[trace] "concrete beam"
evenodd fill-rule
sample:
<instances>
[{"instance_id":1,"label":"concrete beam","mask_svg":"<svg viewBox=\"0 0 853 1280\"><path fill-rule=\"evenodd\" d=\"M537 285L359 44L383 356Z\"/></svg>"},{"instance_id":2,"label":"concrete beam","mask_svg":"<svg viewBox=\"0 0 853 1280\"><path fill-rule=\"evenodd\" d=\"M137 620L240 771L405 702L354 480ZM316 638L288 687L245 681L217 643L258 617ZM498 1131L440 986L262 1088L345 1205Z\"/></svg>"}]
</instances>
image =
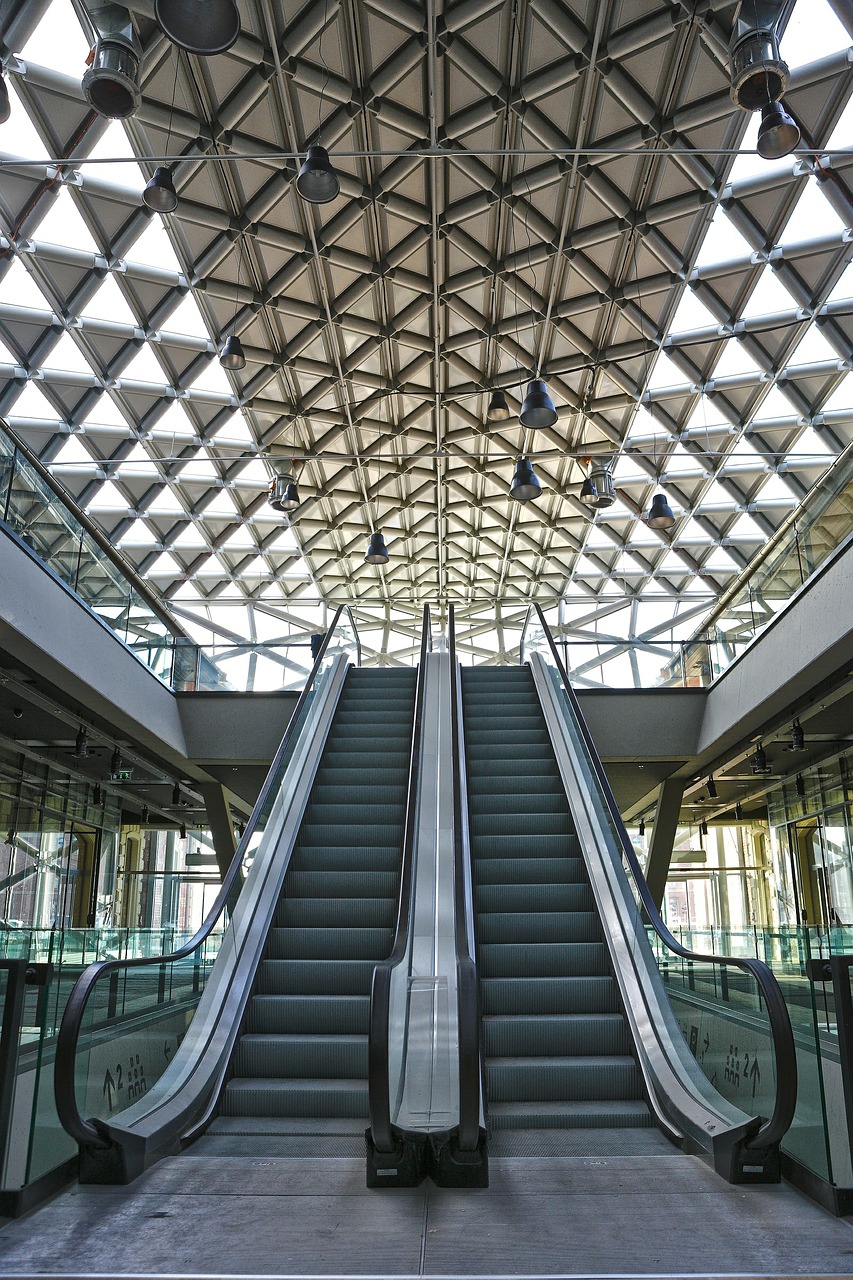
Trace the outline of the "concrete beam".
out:
<instances>
[{"instance_id":1,"label":"concrete beam","mask_svg":"<svg viewBox=\"0 0 853 1280\"><path fill-rule=\"evenodd\" d=\"M673 846L677 828L685 783L684 779L668 778L661 784L658 794L657 808L650 845L646 873L646 880L652 896L659 909L662 903L672 857Z\"/></svg>"}]
</instances>

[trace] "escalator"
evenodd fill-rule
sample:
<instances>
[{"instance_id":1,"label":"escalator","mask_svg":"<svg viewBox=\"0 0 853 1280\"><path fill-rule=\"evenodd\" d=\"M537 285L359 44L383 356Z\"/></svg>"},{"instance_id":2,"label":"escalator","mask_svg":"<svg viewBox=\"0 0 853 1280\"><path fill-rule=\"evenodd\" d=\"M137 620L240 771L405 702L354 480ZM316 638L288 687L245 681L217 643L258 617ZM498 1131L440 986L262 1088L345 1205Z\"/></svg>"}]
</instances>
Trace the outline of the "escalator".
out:
<instances>
[{"instance_id":1,"label":"escalator","mask_svg":"<svg viewBox=\"0 0 853 1280\"><path fill-rule=\"evenodd\" d=\"M462 679L470 832L477 918L476 925L483 1011L483 1035L491 1130L650 1128L655 1123L643 1096L642 1078L631 1052L631 1038L619 997L579 842L530 668L464 668Z\"/></svg>"},{"instance_id":2,"label":"escalator","mask_svg":"<svg viewBox=\"0 0 853 1280\"><path fill-rule=\"evenodd\" d=\"M424 661L429 635L429 613L426 609L419 668L361 670L358 636L348 610L341 608L327 634L215 903L200 930L184 946L168 955L96 963L83 973L68 1002L58 1039L54 1080L58 1115L80 1148L82 1181L127 1182L155 1161L204 1136L206 1154L266 1152L336 1156L362 1154L369 1111L369 1035L372 978L408 917L408 893L412 821L416 803Z\"/></svg>"},{"instance_id":3,"label":"escalator","mask_svg":"<svg viewBox=\"0 0 853 1280\"><path fill-rule=\"evenodd\" d=\"M346 678L291 859L217 1116L206 1131L211 1138L312 1138L311 1152L326 1155L363 1154L363 1134L368 1115L368 1029L371 981L375 965L391 951L397 909L416 683L416 670L351 669ZM235 1143L205 1141L205 1152L231 1154ZM305 1143L276 1143L278 1153L305 1149Z\"/></svg>"},{"instance_id":4,"label":"escalator","mask_svg":"<svg viewBox=\"0 0 853 1280\"><path fill-rule=\"evenodd\" d=\"M532 605L524 629L520 667L460 667L460 724L455 747L461 791L465 794L482 1021L487 1126L493 1155L645 1155L669 1140L686 1151L705 1155L730 1182L778 1182L780 1142L793 1118L797 1091L796 1057L790 1021L777 980L759 960L697 954L672 936L652 899L585 721L541 609ZM767 1066L749 1095L725 1064L732 1043L749 1044L750 1060ZM690 1002L682 998L685 987L701 997ZM457 665L451 617L451 655Z\"/></svg>"}]
</instances>

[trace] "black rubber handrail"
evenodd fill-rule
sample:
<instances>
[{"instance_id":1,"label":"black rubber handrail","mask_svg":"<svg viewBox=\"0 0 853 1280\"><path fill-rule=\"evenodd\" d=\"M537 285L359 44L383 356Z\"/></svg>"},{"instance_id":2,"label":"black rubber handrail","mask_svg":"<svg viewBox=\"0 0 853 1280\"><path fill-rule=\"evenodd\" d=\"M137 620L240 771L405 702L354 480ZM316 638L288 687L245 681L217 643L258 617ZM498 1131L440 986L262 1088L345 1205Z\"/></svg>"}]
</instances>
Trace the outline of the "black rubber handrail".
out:
<instances>
[{"instance_id":1,"label":"black rubber handrail","mask_svg":"<svg viewBox=\"0 0 853 1280\"><path fill-rule=\"evenodd\" d=\"M750 1148L767 1147L778 1143L789 1129L793 1119L797 1100L797 1068L795 1044L789 1012L776 976L764 962L749 958L738 958L697 953L684 947L668 929L648 888L643 871L636 856L606 774L550 629L540 606L534 603L529 608L522 636L522 654L524 649L524 638L531 615L535 613L546 638L607 806L611 821L621 843L622 855L632 874L643 909L649 923L668 948L682 958L696 962L734 966L752 975L758 985L767 1010L776 1061L776 1095L773 1113L745 1143Z\"/></svg>"},{"instance_id":2,"label":"black rubber handrail","mask_svg":"<svg viewBox=\"0 0 853 1280\"><path fill-rule=\"evenodd\" d=\"M57 1039L54 1072L54 1090L58 1116L64 1128L77 1143L103 1147L108 1145L92 1122L82 1117L77 1106L75 1079L75 1066L83 1016L89 999L97 983L106 973L152 965L165 965L185 958L190 955L207 939L229 903L232 892L237 885L243 861L255 828L262 815L277 781L277 772L298 726L300 717L328 648L342 615L346 613L356 639L356 665L360 665L361 656L357 630L349 608L342 605L337 610L320 648L306 684L301 693L253 810L210 911L196 933L182 946L168 954L114 959L94 962L81 974L71 992L64 1012Z\"/></svg>"},{"instance_id":3,"label":"black rubber handrail","mask_svg":"<svg viewBox=\"0 0 853 1280\"><path fill-rule=\"evenodd\" d=\"M392 949L388 958L375 966L371 986L368 1045L368 1090L370 1130L375 1150L389 1154L396 1149L391 1117L389 1058L390 1000L393 972L405 958L408 946L414 887L413 866L420 770L423 709L426 672L426 657L431 648L430 610L427 604L424 611L415 700L402 861L395 933Z\"/></svg>"},{"instance_id":4,"label":"black rubber handrail","mask_svg":"<svg viewBox=\"0 0 853 1280\"><path fill-rule=\"evenodd\" d=\"M456 647L454 608L449 606L448 635L451 675L451 698L454 834L455 941L456 946L459 1067L459 1117L458 1148L462 1151L477 1150L480 1133L480 1109L483 1075L481 1052L479 986L476 959L471 950L468 926L471 903L465 887L470 881L470 852L463 833L463 810L467 815L467 804L463 805L462 770L464 743L460 706L461 696Z\"/></svg>"}]
</instances>

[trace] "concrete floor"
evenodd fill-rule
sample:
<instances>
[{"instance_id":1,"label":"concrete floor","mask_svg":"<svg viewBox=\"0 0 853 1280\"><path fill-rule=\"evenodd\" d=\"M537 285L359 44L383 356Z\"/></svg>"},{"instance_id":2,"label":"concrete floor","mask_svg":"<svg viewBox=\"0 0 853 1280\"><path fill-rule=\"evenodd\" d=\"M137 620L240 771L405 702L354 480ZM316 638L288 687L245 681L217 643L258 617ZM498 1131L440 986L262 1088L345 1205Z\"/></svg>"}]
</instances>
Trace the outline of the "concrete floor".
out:
<instances>
[{"instance_id":1,"label":"concrete floor","mask_svg":"<svg viewBox=\"0 0 853 1280\"><path fill-rule=\"evenodd\" d=\"M0 1273L3 1277L138 1276L397 1276L825 1276L853 1275L853 1224L833 1217L789 1187L732 1187L722 1182L706 1165L662 1143L645 1154L492 1159L488 1190L440 1190L428 1182L416 1190L366 1191L362 1159L292 1159L269 1154L209 1156L201 1143L184 1155L163 1161L129 1188L74 1187L23 1221L7 1222L0 1230Z\"/></svg>"}]
</instances>

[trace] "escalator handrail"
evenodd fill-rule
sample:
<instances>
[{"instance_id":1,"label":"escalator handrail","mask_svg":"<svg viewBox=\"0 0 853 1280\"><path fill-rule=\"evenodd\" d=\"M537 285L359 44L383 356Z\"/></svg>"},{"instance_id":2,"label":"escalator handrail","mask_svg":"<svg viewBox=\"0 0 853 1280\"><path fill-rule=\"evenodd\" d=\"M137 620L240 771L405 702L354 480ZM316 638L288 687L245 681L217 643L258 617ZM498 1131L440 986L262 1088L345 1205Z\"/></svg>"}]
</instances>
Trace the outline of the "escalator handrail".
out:
<instances>
[{"instance_id":1,"label":"escalator handrail","mask_svg":"<svg viewBox=\"0 0 853 1280\"><path fill-rule=\"evenodd\" d=\"M463 806L462 765L464 747L460 703L461 697L456 645L454 608L450 604L448 621L448 645L450 657L451 683L452 766L453 770L455 930L457 973L459 1079L459 1119L458 1148L463 1151L475 1150L479 1141L482 1080L479 989L476 958L472 953L468 925L473 906L466 888L471 879L467 874L470 852L463 830Z\"/></svg>"},{"instance_id":2,"label":"escalator handrail","mask_svg":"<svg viewBox=\"0 0 853 1280\"><path fill-rule=\"evenodd\" d=\"M531 615L535 613L544 633L609 812L611 822L619 838L622 855L630 870L646 917L656 933L669 949L682 958L696 962L735 966L753 976L759 988L767 1009L776 1063L776 1095L772 1117L764 1121L746 1145L750 1147L767 1147L779 1142L788 1130L793 1120L797 1097L797 1069L796 1052L790 1016L778 981L770 968L761 960L698 953L684 947L667 927L651 894L576 695L541 607L534 602L529 608L522 635L522 650Z\"/></svg>"},{"instance_id":3,"label":"escalator handrail","mask_svg":"<svg viewBox=\"0 0 853 1280\"><path fill-rule=\"evenodd\" d=\"M102 1136L91 1122L81 1116L77 1103L75 1081L75 1064L83 1016L89 999L98 981L108 972L157 964L163 965L183 959L192 954L209 937L229 902L257 823L270 797L280 764L286 753L313 685L342 615L346 613L356 639L356 665L360 665L361 652L357 629L349 607L340 605L323 640L305 685L295 706L280 744L215 900L200 927L188 941L171 953L136 957L125 957L93 962L80 975L70 993L57 1036L54 1070L54 1090L58 1117L65 1130L80 1144L106 1145Z\"/></svg>"},{"instance_id":4,"label":"escalator handrail","mask_svg":"<svg viewBox=\"0 0 853 1280\"><path fill-rule=\"evenodd\" d=\"M375 966L372 978L369 1017L368 1048L368 1083L370 1131L377 1151L390 1152L395 1148L391 1121L389 1053L390 997L393 971L405 958L408 947L414 885L413 869L420 770L423 710L425 690L427 655L431 648L430 608L426 604L424 612L415 698L402 859L395 933L391 952L387 958Z\"/></svg>"}]
</instances>

